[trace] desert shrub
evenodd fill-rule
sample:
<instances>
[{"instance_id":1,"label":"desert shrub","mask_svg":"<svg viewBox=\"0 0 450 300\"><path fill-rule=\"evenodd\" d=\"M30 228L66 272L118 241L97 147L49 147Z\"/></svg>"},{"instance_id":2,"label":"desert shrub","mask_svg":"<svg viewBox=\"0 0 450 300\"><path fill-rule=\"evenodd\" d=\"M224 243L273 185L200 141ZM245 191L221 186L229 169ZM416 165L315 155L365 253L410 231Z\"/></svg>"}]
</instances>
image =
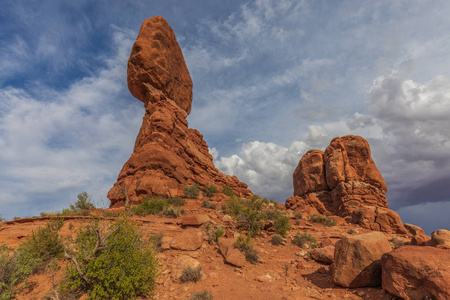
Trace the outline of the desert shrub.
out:
<instances>
[{"instance_id":1,"label":"desert shrub","mask_svg":"<svg viewBox=\"0 0 450 300\"><path fill-rule=\"evenodd\" d=\"M300 218L301 220L303 216L302 213L298 212L299 211L294 211L293 215L294 219L300 220Z\"/></svg>"},{"instance_id":2,"label":"desert shrub","mask_svg":"<svg viewBox=\"0 0 450 300\"><path fill-rule=\"evenodd\" d=\"M269 220L275 220L279 218L281 216L281 212L277 210L266 209L263 213L267 218Z\"/></svg>"},{"instance_id":3,"label":"desert shrub","mask_svg":"<svg viewBox=\"0 0 450 300\"><path fill-rule=\"evenodd\" d=\"M301 235L299 232L293 237L292 242L295 246L296 245L301 248L307 245L308 244L315 248L314 245L316 243L316 239L314 235L308 234L306 233L306 229Z\"/></svg>"},{"instance_id":4,"label":"desert shrub","mask_svg":"<svg viewBox=\"0 0 450 300\"><path fill-rule=\"evenodd\" d=\"M172 218L176 218L180 215L180 211L176 208L171 205L167 206L165 206L162 213L163 213L164 216Z\"/></svg>"},{"instance_id":5,"label":"desert shrub","mask_svg":"<svg viewBox=\"0 0 450 300\"><path fill-rule=\"evenodd\" d=\"M235 194L233 190L229 187L225 185L225 186L222 187L222 193L226 195L226 196L233 197L235 196Z\"/></svg>"},{"instance_id":6,"label":"desert shrub","mask_svg":"<svg viewBox=\"0 0 450 300\"><path fill-rule=\"evenodd\" d=\"M148 199L144 199L138 206L132 208L132 212L137 215L142 216L146 216L150 214L157 214L164 211L164 210L168 205L167 201L161 198L156 197L149 200Z\"/></svg>"},{"instance_id":7,"label":"desert shrub","mask_svg":"<svg viewBox=\"0 0 450 300\"><path fill-rule=\"evenodd\" d=\"M198 196L200 192L200 190L198 184L196 184L189 186L185 186L183 190L184 190L185 197L191 199L196 199Z\"/></svg>"},{"instance_id":8,"label":"desert shrub","mask_svg":"<svg viewBox=\"0 0 450 300\"><path fill-rule=\"evenodd\" d=\"M183 199L179 197L174 197L176 198L169 198L167 199L167 203L170 205L172 205L176 207L178 207L186 205L186 200Z\"/></svg>"},{"instance_id":9,"label":"desert shrub","mask_svg":"<svg viewBox=\"0 0 450 300\"><path fill-rule=\"evenodd\" d=\"M14 298L14 288L35 271L37 266L43 261L31 253L19 248L16 252L3 245L0 248L0 300L8 300Z\"/></svg>"},{"instance_id":10,"label":"desert shrub","mask_svg":"<svg viewBox=\"0 0 450 300\"><path fill-rule=\"evenodd\" d=\"M85 191L77 195L78 200L72 205L70 205L70 209L75 211L76 210L80 210L80 209L84 210L95 209L95 205L92 202L91 196L86 192Z\"/></svg>"},{"instance_id":11,"label":"desert shrub","mask_svg":"<svg viewBox=\"0 0 450 300\"><path fill-rule=\"evenodd\" d=\"M104 211L103 214L104 217L109 218L114 218L119 216L119 213L118 212Z\"/></svg>"},{"instance_id":12,"label":"desert shrub","mask_svg":"<svg viewBox=\"0 0 450 300\"><path fill-rule=\"evenodd\" d=\"M266 217L262 211L262 205L263 203L261 199L257 197L253 197L249 200L245 199L240 199L232 197L228 199L227 204L227 213L236 219L239 227L248 231L249 234L254 237L254 236L258 235L260 231L263 227L264 223L262 222Z\"/></svg>"},{"instance_id":13,"label":"desert shrub","mask_svg":"<svg viewBox=\"0 0 450 300\"><path fill-rule=\"evenodd\" d=\"M21 244L20 247L21 251L27 252L36 257L40 259L44 262L56 257L61 257L64 251L64 247L60 236L59 231L63 225L64 220L60 218L51 218L44 227L40 227L35 231L33 231L26 241Z\"/></svg>"},{"instance_id":14,"label":"desert shrub","mask_svg":"<svg viewBox=\"0 0 450 300\"><path fill-rule=\"evenodd\" d=\"M274 245L281 245L284 241L284 237L279 234L274 234L271 239L271 243Z\"/></svg>"},{"instance_id":15,"label":"desert shrub","mask_svg":"<svg viewBox=\"0 0 450 300\"><path fill-rule=\"evenodd\" d=\"M203 200L202 204L202 208L203 207L210 209L214 209L212 210L216 209L216 204L207 200Z\"/></svg>"},{"instance_id":16,"label":"desert shrub","mask_svg":"<svg viewBox=\"0 0 450 300\"><path fill-rule=\"evenodd\" d=\"M68 209L63 209L61 213L58 215L63 216L90 216L90 211L87 209L80 209L76 210Z\"/></svg>"},{"instance_id":17,"label":"desert shrub","mask_svg":"<svg viewBox=\"0 0 450 300\"><path fill-rule=\"evenodd\" d=\"M213 225L207 225L206 227L206 231L208 238L208 240L209 244L213 244L213 243L218 241L218 240L224 233L224 228L221 226L216 227Z\"/></svg>"},{"instance_id":18,"label":"desert shrub","mask_svg":"<svg viewBox=\"0 0 450 300\"><path fill-rule=\"evenodd\" d=\"M4 246L0 246L0 300L11 299L14 295L14 287L39 269L45 267L45 264L53 258L62 256L63 251L63 247L61 238L58 233L63 224L63 219L50 219L46 226L40 227L29 236L26 241L22 243L15 252Z\"/></svg>"},{"instance_id":19,"label":"desert shrub","mask_svg":"<svg viewBox=\"0 0 450 300\"><path fill-rule=\"evenodd\" d=\"M109 225L104 221L96 219L79 229L72 249L67 249L66 255L71 262L66 269L65 279L62 285L63 290L87 292L90 299L134 299L139 296L150 295L154 289L158 263L151 248L143 242L141 232L138 225L125 217L120 217L113 224Z\"/></svg>"},{"instance_id":20,"label":"desert shrub","mask_svg":"<svg viewBox=\"0 0 450 300\"><path fill-rule=\"evenodd\" d=\"M217 188L216 186L211 184L207 184L204 188L205 195L209 198L213 197L213 195L217 192Z\"/></svg>"},{"instance_id":21,"label":"desert shrub","mask_svg":"<svg viewBox=\"0 0 450 300\"><path fill-rule=\"evenodd\" d=\"M161 246L162 246L162 238L164 237L164 233L162 232L150 236L150 240L152 244L154 247L155 251L159 252L163 252L164 251Z\"/></svg>"},{"instance_id":22,"label":"desert shrub","mask_svg":"<svg viewBox=\"0 0 450 300\"><path fill-rule=\"evenodd\" d=\"M195 293L191 295L190 300L212 300L214 299L213 295L211 291L203 290L201 291L195 292Z\"/></svg>"},{"instance_id":23,"label":"desert shrub","mask_svg":"<svg viewBox=\"0 0 450 300\"><path fill-rule=\"evenodd\" d=\"M275 231L284 237L286 234L291 228L289 221L289 218L286 216L279 216L275 221Z\"/></svg>"},{"instance_id":24,"label":"desert shrub","mask_svg":"<svg viewBox=\"0 0 450 300\"><path fill-rule=\"evenodd\" d=\"M202 275L201 273L202 267L200 266L196 268L193 268L189 266L183 269L182 274L180 278L181 282L196 282L200 280Z\"/></svg>"},{"instance_id":25,"label":"desert shrub","mask_svg":"<svg viewBox=\"0 0 450 300\"><path fill-rule=\"evenodd\" d=\"M259 259L258 253L259 255L259 253L253 246L254 243L252 238L249 234L245 237L243 236L239 236L236 241L236 245L235 247L241 251L245 256L246 260L253 264L254 264L258 263Z\"/></svg>"},{"instance_id":26,"label":"desert shrub","mask_svg":"<svg viewBox=\"0 0 450 300\"><path fill-rule=\"evenodd\" d=\"M321 223L326 226L336 226L336 221L332 219L322 215L318 215L314 214L310 217L310 221L314 222Z\"/></svg>"}]
</instances>

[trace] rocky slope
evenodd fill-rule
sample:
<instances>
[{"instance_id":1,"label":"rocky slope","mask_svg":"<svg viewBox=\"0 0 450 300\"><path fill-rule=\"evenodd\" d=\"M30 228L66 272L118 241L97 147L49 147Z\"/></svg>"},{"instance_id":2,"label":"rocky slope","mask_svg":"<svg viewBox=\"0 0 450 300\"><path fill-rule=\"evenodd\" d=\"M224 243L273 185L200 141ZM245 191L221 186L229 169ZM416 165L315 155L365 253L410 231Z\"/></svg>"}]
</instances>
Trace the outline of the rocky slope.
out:
<instances>
[{"instance_id":1,"label":"rocky slope","mask_svg":"<svg viewBox=\"0 0 450 300\"><path fill-rule=\"evenodd\" d=\"M188 128L187 116L190 112L192 101L192 82L181 51L176 39L174 32L167 22L161 17L156 17L145 20L132 49L128 63L128 86L131 93L145 105L145 113L140 131L137 137L132 155L124 165L115 184L108 194L112 206L124 205L127 195L132 202L138 202L144 198L155 196L174 197L183 195L183 186L198 184L201 188L208 184L213 184L218 187L229 186L237 195L244 196L252 195L245 183L240 182L236 176L229 176L222 173L215 168L212 157L208 151L208 147L201 134L196 130Z\"/></svg>"}]
</instances>

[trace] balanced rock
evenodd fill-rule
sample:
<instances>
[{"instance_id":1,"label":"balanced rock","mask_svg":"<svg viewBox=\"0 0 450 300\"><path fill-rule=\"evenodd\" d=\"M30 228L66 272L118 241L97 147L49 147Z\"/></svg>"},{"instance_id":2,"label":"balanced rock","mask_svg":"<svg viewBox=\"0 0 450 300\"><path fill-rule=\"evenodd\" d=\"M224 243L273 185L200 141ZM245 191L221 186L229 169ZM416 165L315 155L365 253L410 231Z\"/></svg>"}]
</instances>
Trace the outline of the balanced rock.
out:
<instances>
[{"instance_id":1,"label":"balanced rock","mask_svg":"<svg viewBox=\"0 0 450 300\"><path fill-rule=\"evenodd\" d=\"M382 256L382 287L391 294L406 300L423 299L434 299L439 300L450 299L450 251L427 246L422 247L412 246L403 246L395 250Z\"/></svg>"},{"instance_id":2,"label":"balanced rock","mask_svg":"<svg viewBox=\"0 0 450 300\"><path fill-rule=\"evenodd\" d=\"M357 207L370 205L377 207L388 207L385 195L387 190L386 183L377 168L371 156L370 146L364 138L357 136L349 135L347 136L334 138L324 152L317 150L310 150L302 157L293 175L294 195L302 199L290 197L286 202L286 207L291 209L302 208L302 206L310 206L322 213L323 208L316 203L318 199L323 205L325 210L333 214L345 217L350 215Z\"/></svg>"},{"instance_id":3,"label":"balanced rock","mask_svg":"<svg viewBox=\"0 0 450 300\"><path fill-rule=\"evenodd\" d=\"M387 239L383 233L379 232L366 233L366 234L347 236L338 241L335 246L334 259L333 281L337 284L344 287L364 287L377 286L381 285L381 258L383 254L391 251L391 247Z\"/></svg>"},{"instance_id":4,"label":"balanced rock","mask_svg":"<svg viewBox=\"0 0 450 300\"><path fill-rule=\"evenodd\" d=\"M236 176L228 176L218 171L213 164L213 159L201 134L196 130L188 128L187 116L190 112L192 101L192 81L173 30L162 17L156 17L145 20L132 49L128 63L128 86L131 93L145 104L145 113L140 131L137 137L132 155L124 165L115 184L108 194L112 206L122 206L128 198L131 202L138 203L143 199L154 196L174 197L183 196L183 187L197 183L201 188L207 184L213 184L219 187L228 186L239 196L252 195L245 183L240 182Z\"/></svg>"}]
</instances>

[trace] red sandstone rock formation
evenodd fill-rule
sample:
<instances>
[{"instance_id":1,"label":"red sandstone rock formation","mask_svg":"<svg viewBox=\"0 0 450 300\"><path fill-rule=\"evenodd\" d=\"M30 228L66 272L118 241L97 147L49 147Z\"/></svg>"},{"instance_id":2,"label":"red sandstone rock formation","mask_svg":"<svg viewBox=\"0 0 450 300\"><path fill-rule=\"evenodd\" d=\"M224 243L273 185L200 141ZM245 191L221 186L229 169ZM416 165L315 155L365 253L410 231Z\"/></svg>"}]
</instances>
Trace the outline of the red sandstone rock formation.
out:
<instances>
[{"instance_id":1,"label":"red sandstone rock formation","mask_svg":"<svg viewBox=\"0 0 450 300\"><path fill-rule=\"evenodd\" d=\"M432 247L403 246L395 250L382 256L382 287L391 294L404 299L438 299L442 300L446 299L450 299L450 251L445 249L440 249Z\"/></svg>"},{"instance_id":2,"label":"red sandstone rock formation","mask_svg":"<svg viewBox=\"0 0 450 300\"><path fill-rule=\"evenodd\" d=\"M207 184L214 184L219 187L226 185L233 189L236 194L240 196L252 195L245 183L240 182L236 176L228 176L218 171L214 166L212 157L208 151L208 147L200 133L196 130L188 128L187 116L190 112L192 100L192 82L181 51L171 27L161 16L147 19L143 24L136 41L133 46L128 63L128 86L131 93L145 104L145 114L141 128L136 140L133 153L122 169L115 184L108 194L112 206L123 205L127 195L132 202L137 202L147 197L155 196L174 197L183 195L183 186L197 184L201 187Z\"/></svg>"},{"instance_id":3,"label":"red sandstone rock formation","mask_svg":"<svg viewBox=\"0 0 450 300\"><path fill-rule=\"evenodd\" d=\"M367 141L362 137L350 135L333 139L324 152L317 150L310 150L302 157L293 175L294 195L286 200L286 208L303 211L307 213L330 214L346 217L352 216L354 221L364 227L369 229L395 233L407 233L399 217L394 211L387 209L388 205L385 195L387 190L386 184L371 157L370 147Z\"/></svg>"}]
</instances>

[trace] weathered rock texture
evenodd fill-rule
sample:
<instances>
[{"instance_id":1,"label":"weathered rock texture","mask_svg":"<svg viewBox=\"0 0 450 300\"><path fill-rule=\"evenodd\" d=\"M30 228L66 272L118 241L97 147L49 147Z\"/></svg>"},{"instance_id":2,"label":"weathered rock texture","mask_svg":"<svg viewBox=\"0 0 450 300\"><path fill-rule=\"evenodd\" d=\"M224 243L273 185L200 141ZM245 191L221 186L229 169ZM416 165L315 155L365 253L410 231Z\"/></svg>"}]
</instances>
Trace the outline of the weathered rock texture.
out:
<instances>
[{"instance_id":1,"label":"weathered rock texture","mask_svg":"<svg viewBox=\"0 0 450 300\"><path fill-rule=\"evenodd\" d=\"M381 258L383 254L391 251L391 247L387 239L383 233L379 232L372 232L370 233L345 237L338 241L335 246L334 259L334 264L333 281L337 284L344 287L360 287L377 286L381 285Z\"/></svg>"},{"instance_id":2,"label":"weathered rock texture","mask_svg":"<svg viewBox=\"0 0 450 300\"><path fill-rule=\"evenodd\" d=\"M220 172L216 169L203 137L197 130L189 129L186 117L190 113L192 101L192 82L180 48L176 40L174 32L167 22L161 17L148 18L143 24L136 41L133 46L128 63L128 86L131 93L145 104L145 113L140 131L137 137L133 153L122 169L115 184L108 194L112 206L122 205L126 199L126 194L132 202L138 202L144 198L154 196L174 197L183 195L183 186L194 184L204 185L208 184L214 184L219 187L227 185L239 196L252 195L245 183L240 182L236 176L231 177Z\"/></svg>"},{"instance_id":3,"label":"weathered rock texture","mask_svg":"<svg viewBox=\"0 0 450 300\"><path fill-rule=\"evenodd\" d=\"M294 172L293 178L294 188L294 197L289 198L286 203L286 207L294 209L298 207L306 206L322 214L328 212L336 215L349 216L357 207L371 205L377 207L389 207L385 196L387 189L385 182L372 159L369 145L367 141L361 137L350 135L333 139L324 152L317 150L310 150L303 156Z\"/></svg>"},{"instance_id":4,"label":"weathered rock texture","mask_svg":"<svg viewBox=\"0 0 450 300\"><path fill-rule=\"evenodd\" d=\"M324 152L317 150L310 150L302 157L293 175L294 195L286 200L286 207L292 209L311 214L337 215L343 217L350 217L363 227L370 229L393 233L407 233L399 217L394 211L387 209L388 205L386 197L387 188L384 180L371 157L370 145L363 137L349 135L347 136L334 138Z\"/></svg>"},{"instance_id":5,"label":"weathered rock texture","mask_svg":"<svg viewBox=\"0 0 450 300\"><path fill-rule=\"evenodd\" d=\"M440 249L432 247L404 246L382 256L382 285L383 289L396 296L406 300L421 299L435 299L439 300L450 299L450 251L445 249Z\"/></svg>"}]
</instances>

